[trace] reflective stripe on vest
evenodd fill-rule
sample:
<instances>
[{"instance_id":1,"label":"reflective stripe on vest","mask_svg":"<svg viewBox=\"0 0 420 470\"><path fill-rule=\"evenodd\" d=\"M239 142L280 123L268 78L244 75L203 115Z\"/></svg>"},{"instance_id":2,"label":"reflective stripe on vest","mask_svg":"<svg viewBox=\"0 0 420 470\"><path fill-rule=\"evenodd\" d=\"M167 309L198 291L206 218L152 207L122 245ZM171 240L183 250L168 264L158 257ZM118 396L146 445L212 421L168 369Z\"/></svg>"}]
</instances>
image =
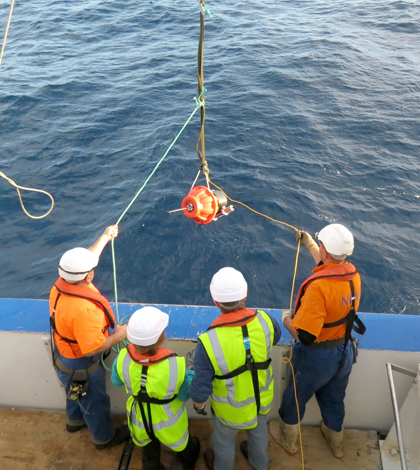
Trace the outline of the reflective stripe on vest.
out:
<instances>
[{"instance_id":1,"label":"reflective stripe on vest","mask_svg":"<svg viewBox=\"0 0 420 470\"><path fill-rule=\"evenodd\" d=\"M160 398L164 399L168 399L172 397L176 393L175 391L177 387L178 365L177 364L176 357L171 357L167 359L170 362L169 371L168 390L165 396ZM122 367L123 380L130 395L134 395L131 383L131 380L129 370L130 364L132 360L129 354L126 354L123 360L123 369Z\"/></svg>"},{"instance_id":2,"label":"reflective stripe on vest","mask_svg":"<svg viewBox=\"0 0 420 470\"><path fill-rule=\"evenodd\" d=\"M133 360L125 349L120 352L117 363L117 371L130 396L127 401L127 411L131 433L136 444L142 446L146 445L151 442L149 424L152 429L152 433L165 445L176 451L180 451L184 449L188 441L188 418L185 404L176 397L185 377L185 358L170 357L160 362L147 366L147 374L141 374L145 366ZM134 397L139 394L142 384L146 388L148 396L153 399L166 400L173 399L168 403L164 404L144 403L138 403ZM143 418L146 414L146 424ZM151 416L151 423L147 422ZM140 407L144 407L142 412Z\"/></svg>"},{"instance_id":3,"label":"reflective stripe on vest","mask_svg":"<svg viewBox=\"0 0 420 470\"><path fill-rule=\"evenodd\" d=\"M252 373L248 370L232 378L222 379L215 378L213 382L213 393L210 399L212 407L216 415L224 424L237 429L249 429L257 426L257 406L252 379ZM246 347L244 343L249 338L243 338L241 326L224 326L216 326L199 337L213 366L216 376L225 376L244 364ZM252 354L255 362L263 362L269 359L274 339L274 329L271 321L265 312L258 311L255 317L246 324L248 331ZM257 370L260 398L260 414L267 414L271 408L274 394L273 390L274 384L271 364L267 369ZM238 365L238 356L243 357L243 362Z\"/></svg>"}]
</instances>

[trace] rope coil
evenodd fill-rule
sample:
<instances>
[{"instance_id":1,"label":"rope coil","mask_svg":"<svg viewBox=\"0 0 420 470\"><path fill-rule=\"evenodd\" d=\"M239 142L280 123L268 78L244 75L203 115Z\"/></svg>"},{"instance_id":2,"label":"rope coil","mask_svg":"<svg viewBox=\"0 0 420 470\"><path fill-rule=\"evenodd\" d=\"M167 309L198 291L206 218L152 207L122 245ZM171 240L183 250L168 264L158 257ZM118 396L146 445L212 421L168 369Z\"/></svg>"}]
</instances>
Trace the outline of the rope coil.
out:
<instances>
[{"instance_id":1,"label":"rope coil","mask_svg":"<svg viewBox=\"0 0 420 470\"><path fill-rule=\"evenodd\" d=\"M22 209L27 216L33 219L40 219L44 218L50 214L53 209L54 205L54 199L51 194L46 191L33 188L24 187L19 185L0 171L0 176L10 183L17 191ZM23 190L31 192L36 192L44 194L48 196L51 200L51 205L49 210L44 214L40 216L34 216L29 213L26 209L23 202L22 197L20 190Z\"/></svg>"},{"instance_id":2,"label":"rope coil","mask_svg":"<svg viewBox=\"0 0 420 470\"><path fill-rule=\"evenodd\" d=\"M37 189L24 187L19 185L14 181L2 172L0 170L0 176L10 183L17 191L22 209L27 216L33 219L41 219L49 215L53 209L54 205L54 200L50 193L46 191ZM49 210L44 214L40 216L34 216L29 213L26 209L23 202L20 190L23 190L31 192L36 192L44 194L48 196L51 200L51 206ZM2 61L6 44L8 34L10 26L15 0L12 0L8 19L4 36L1 50L0 55L0 69L1 67Z\"/></svg>"}]
</instances>

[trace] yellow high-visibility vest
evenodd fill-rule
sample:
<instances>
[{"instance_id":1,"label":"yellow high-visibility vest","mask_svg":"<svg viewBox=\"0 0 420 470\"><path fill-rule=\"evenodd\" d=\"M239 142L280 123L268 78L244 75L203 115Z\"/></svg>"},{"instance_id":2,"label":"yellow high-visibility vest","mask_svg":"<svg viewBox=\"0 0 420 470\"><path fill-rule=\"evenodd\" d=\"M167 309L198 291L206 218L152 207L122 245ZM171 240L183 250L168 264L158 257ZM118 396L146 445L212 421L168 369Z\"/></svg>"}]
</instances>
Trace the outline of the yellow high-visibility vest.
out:
<instances>
[{"instance_id":1,"label":"yellow high-visibility vest","mask_svg":"<svg viewBox=\"0 0 420 470\"><path fill-rule=\"evenodd\" d=\"M199 337L206 351L215 371L215 378L213 382L213 392L210 398L211 406L217 416L224 424L237 429L249 429L257 427L257 414L267 415L271 409L274 395L274 383L270 355L274 340L274 328L270 318L264 311L257 311L256 316L246 324L246 330L241 326L217 326L213 327ZM246 362L247 348L252 356L252 361L261 368L254 371L254 378L251 370L247 369ZM239 372L239 376L234 374Z\"/></svg>"},{"instance_id":2,"label":"yellow high-visibility vest","mask_svg":"<svg viewBox=\"0 0 420 470\"><path fill-rule=\"evenodd\" d=\"M155 437L163 444L176 451L181 451L186 447L189 435L188 430L188 418L185 403L175 397L185 378L186 367L185 358L172 356L152 365L146 366L134 360L125 348L119 354L117 362L117 371L120 378L124 383L127 392L130 396L126 405L129 427L134 443L140 446L145 446L151 441L150 428ZM151 403L139 402L135 397L140 396L141 387L150 399ZM164 404L158 404L161 400Z\"/></svg>"}]
</instances>

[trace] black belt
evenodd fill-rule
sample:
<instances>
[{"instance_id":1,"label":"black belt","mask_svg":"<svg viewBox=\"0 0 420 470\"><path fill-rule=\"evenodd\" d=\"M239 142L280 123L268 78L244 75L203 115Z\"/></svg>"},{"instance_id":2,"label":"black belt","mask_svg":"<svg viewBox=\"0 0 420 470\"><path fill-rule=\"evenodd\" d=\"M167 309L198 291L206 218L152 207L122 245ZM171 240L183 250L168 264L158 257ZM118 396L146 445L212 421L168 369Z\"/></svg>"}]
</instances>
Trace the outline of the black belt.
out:
<instances>
[{"instance_id":1,"label":"black belt","mask_svg":"<svg viewBox=\"0 0 420 470\"><path fill-rule=\"evenodd\" d=\"M309 344L311 345L306 345L307 347L315 349L331 349L340 346L344 345L346 341L345 342L345 337L343 337L335 340L331 340L320 342L316 342Z\"/></svg>"},{"instance_id":2,"label":"black belt","mask_svg":"<svg viewBox=\"0 0 420 470\"><path fill-rule=\"evenodd\" d=\"M68 375L73 375L75 371L75 370L71 369L63 364L63 363L58 356L56 352L54 352L54 363L55 367L59 369L62 372ZM76 369L79 371L81 370L86 372L87 374L91 374L96 371L99 367L100 365L100 361L96 362L86 369Z\"/></svg>"}]
</instances>

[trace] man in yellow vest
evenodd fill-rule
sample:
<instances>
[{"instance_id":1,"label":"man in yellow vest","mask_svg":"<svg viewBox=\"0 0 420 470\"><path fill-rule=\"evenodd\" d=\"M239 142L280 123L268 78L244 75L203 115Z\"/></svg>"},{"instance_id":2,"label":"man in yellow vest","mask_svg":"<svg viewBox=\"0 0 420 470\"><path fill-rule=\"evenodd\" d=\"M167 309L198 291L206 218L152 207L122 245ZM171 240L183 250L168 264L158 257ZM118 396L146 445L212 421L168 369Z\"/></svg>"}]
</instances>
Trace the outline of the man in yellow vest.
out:
<instances>
[{"instance_id":1,"label":"man in yellow vest","mask_svg":"<svg viewBox=\"0 0 420 470\"><path fill-rule=\"evenodd\" d=\"M256 470L268 470L267 435L267 415L272 407L274 384L270 357L272 346L278 342L281 334L278 323L263 311L247 309L245 305L248 287L243 275L232 267L226 267L217 272L212 278L210 289L215 305L220 309L221 315L211 324L206 333L199 336L194 358L195 373L190 390L195 409L200 414L206 414L205 407L207 401L210 396L213 430L212 441L214 450L208 449L204 454L204 459L208 468L218 470L233 470L235 457L235 438L239 430L248 430L248 440L241 443L240 448L242 453Z\"/></svg>"},{"instance_id":2,"label":"man in yellow vest","mask_svg":"<svg viewBox=\"0 0 420 470\"><path fill-rule=\"evenodd\" d=\"M190 383L194 374L194 370L186 370L186 358L178 356L172 351L162 347L166 337L164 331L169 322L169 315L154 307L148 306L134 312L128 323L127 337L132 344L120 352L113 365L111 380L116 387L124 385L129 396L127 403L127 415L133 443L143 448L143 470L164 470L160 460L160 447L162 443L176 452L184 470L193 470L200 451L200 444L197 438L190 436L188 430L188 418L185 403L190 397L189 392Z\"/></svg>"},{"instance_id":3,"label":"man in yellow vest","mask_svg":"<svg viewBox=\"0 0 420 470\"><path fill-rule=\"evenodd\" d=\"M322 417L321 430L336 458L344 457L343 444L344 397L355 355L351 334L352 329L363 335L365 327L356 314L359 305L361 293L361 278L355 266L344 259L352 254L354 246L353 234L342 224L330 224L322 229L317 235L319 246L307 232L298 232L297 237L312 255L317 265L312 274L302 285L297 296L294 318L292 310L283 310L282 322L297 342L293 349L292 363L295 375L295 384L291 375L282 399L279 415L280 419L269 423L269 431L273 438L292 456L298 451L298 418L295 395L295 385L297 399L299 406L300 420L304 416L306 404L314 394L320 407Z\"/></svg>"},{"instance_id":4,"label":"man in yellow vest","mask_svg":"<svg viewBox=\"0 0 420 470\"><path fill-rule=\"evenodd\" d=\"M54 341L54 363L57 374L66 391L67 432L74 433L87 426L92 434L96 449L101 450L121 443L129 438L129 431L127 425L115 429L112 423L110 413L110 399L106 392L105 371L100 361L101 355L126 337L126 326L116 325L113 311L108 301L93 285L94 271L99 261L99 257L107 243L118 234L118 226L109 226L90 248L75 248L64 253L59 262L59 277L50 292L50 320Z\"/></svg>"}]
</instances>

